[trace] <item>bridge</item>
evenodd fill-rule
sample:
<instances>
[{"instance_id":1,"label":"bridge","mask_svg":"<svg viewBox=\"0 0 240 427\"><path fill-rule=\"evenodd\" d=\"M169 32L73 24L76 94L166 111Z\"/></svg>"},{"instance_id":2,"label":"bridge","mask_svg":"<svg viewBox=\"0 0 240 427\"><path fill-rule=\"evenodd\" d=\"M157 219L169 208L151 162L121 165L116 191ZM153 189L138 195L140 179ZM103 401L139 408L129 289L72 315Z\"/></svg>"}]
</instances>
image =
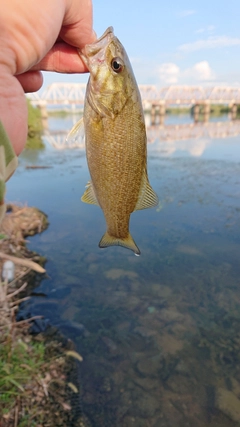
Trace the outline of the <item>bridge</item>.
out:
<instances>
[{"instance_id":1,"label":"bridge","mask_svg":"<svg viewBox=\"0 0 240 427\"><path fill-rule=\"evenodd\" d=\"M240 87L232 87L216 86L212 87L190 86L171 86L159 88L153 85L139 85L141 95L144 109L150 111L150 120L151 126L147 126L148 136L148 142L152 143L157 140L167 142L188 140L206 138L222 138L240 135L240 121L237 120L224 122L208 122L207 119L209 115L211 104L222 104L231 107L233 115L236 113L237 106L240 105ZM27 95L32 104L41 108L43 118L48 119L47 109L69 109L76 110L83 109L86 88L86 84L76 83L54 83L49 86L41 93L37 92ZM165 111L166 107L175 105L186 106L194 106L194 111L195 123L178 125L163 125ZM84 148L84 141L65 142L68 131L49 131L47 120L44 120L45 128L45 139L53 146L58 149L75 148ZM198 117L200 105L204 105L205 122L198 122ZM160 117L158 126L156 126L156 116Z\"/></svg>"},{"instance_id":2,"label":"bridge","mask_svg":"<svg viewBox=\"0 0 240 427\"><path fill-rule=\"evenodd\" d=\"M234 137L240 135L240 120L233 120L235 121L203 122L175 125L155 126L147 126L147 135L149 144L167 142L210 139L215 138L219 138ZM56 149L61 150L61 149L84 148L85 146L83 139L76 141L66 141L67 134L70 129L65 131L50 131L46 129L44 135L45 140Z\"/></svg>"},{"instance_id":3,"label":"bridge","mask_svg":"<svg viewBox=\"0 0 240 427\"><path fill-rule=\"evenodd\" d=\"M212 87L192 86L171 86L159 88L153 85L139 85L141 95L144 109L152 109L152 114L156 114L165 115L165 108L171 105L187 105L196 107L195 113L198 113L198 109L200 105L204 105L204 113L209 114L211 104L223 104L228 106L234 110L240 103L240 87L216 86ZM76 107L83 108L86 88L86 84L76 83L51 83L42 93L36 92L27 95L33 105L38 106L47 114L47 109L55 107L70 108L74 110Z\"/></svg>"}]
</instances>

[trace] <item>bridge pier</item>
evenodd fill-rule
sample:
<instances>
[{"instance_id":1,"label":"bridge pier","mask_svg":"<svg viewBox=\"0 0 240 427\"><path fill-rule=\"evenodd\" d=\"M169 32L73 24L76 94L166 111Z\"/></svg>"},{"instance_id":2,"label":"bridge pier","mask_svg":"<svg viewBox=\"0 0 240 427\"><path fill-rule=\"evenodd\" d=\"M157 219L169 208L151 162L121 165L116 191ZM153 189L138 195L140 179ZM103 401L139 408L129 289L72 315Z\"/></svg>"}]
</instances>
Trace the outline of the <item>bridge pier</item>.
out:
<instances>
[{"instance_id":1,"label":"bridge pier","mask_svg":"<svg viewBox=\"0 0 240 427\"><path fill-rule=\"evenodd\" d=\"M211 107L209 101L205 101L205 103L203 105L203 120L204 122L208 122L209 120L210 113Z\"/></svg>"},{"instance_id":2,"label":"bridge pier","mask_svg":"<svg viewBox=\"0 0 240 427\"><path fill-rule=\"evenodd\" d=\"M199 120L200 110L203 118L204 123L205 121L206 123L209 119L211 107L209 102L207 100L206 102L199 104L195 104L193 107L193 111L194 121L196 124Z\"/></svg>"},{"instance_id":3,"label":"bridge pier","mask_svg":"<svg viewBox=\"0 0 240 427\"><path fill-rule=\"evenodd\" d=\"M156 105L152 104L151 107L151 124L154 125L156 120L157 110L157 109Z\"/></svg>"},{"instance_id":4,"label":"bridge pier","mask_svg":"<svg viewBox=\"0 0 240 427\"><path fill-rule=\"evenodd\" d=\"M151 108L151 123L152 125L156 125L159 121L159 124L163 124L166 111L165 101L160 101L157 103L152 103ZM159 118L159 120L156 119Z\"/></svg>"},{"instance_id":5,"label":"bridge pier","mask_svg":"<svg viewBox=\"0 0 240 427\"><path fill-rule=\"evenodd\" d=\"M193 113L194 121L196 124L199 120L200 105L199 104L195 104L193 107Z\"/></svg>"},{"instance_id":6,"label":"bridge pier","mask_svg":"<svg viewBox=\"0 0 240 427\"><path fill-rule=\"evenodd\" d=\"M209 115L210 113L210 103L207 101L205 101L203 105L203 114L205 115Z\"/></svg>"},{"instance_id":7,"label":"bridge pier","mask_svg":"<svg viewBox=\"0 0 240 427\"><path fill-rule=\"evenodd\" d=\"M231 111L231 119L234 120L236 119L237 115L238 105L236 104L231 104L233 105L229 105L229 107Z\"/></svg>"}]
</instances>

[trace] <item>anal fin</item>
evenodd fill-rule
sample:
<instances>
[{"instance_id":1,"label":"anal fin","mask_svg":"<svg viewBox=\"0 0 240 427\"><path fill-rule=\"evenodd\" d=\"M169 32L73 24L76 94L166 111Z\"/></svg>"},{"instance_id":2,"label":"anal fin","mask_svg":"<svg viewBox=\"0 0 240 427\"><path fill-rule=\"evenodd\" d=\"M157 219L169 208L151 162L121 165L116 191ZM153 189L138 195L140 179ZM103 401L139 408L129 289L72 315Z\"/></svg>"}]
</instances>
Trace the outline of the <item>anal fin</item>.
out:
<instances>
[{"instance_id":1,"label":"anal fin","mask_svg":"<svg viewBox=\"0 0 240 427\"><path fill-rule=\"evenodd\" d=\"M99 206L99 204L95 195L92 183L93 182L89 181L86 186L86 189L82 197L81 198L82 201L89 204L94 204Z\"/></svg>"},{"instance_id":2,"label":"anal fin","mask_svg":"<svg viewBox=\"0 0 240 427\"><path fill-rule=\"evenodd\" d=\"M158 197L154 190L152 188L148 180L147 174L146 171L143 175L141 186L137 203L134 210L138 210L150 208L158 205L159 201Z\"/></svg>"}]
</instances>

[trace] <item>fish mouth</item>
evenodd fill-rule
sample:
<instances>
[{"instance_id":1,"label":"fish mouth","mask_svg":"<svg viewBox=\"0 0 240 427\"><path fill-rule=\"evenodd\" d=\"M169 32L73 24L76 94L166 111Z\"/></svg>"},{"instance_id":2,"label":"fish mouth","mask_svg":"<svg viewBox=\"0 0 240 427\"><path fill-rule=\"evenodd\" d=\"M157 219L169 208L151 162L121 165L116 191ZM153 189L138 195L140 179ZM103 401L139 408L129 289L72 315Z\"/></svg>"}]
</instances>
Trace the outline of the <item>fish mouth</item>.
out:
<instances>
[{"instance_id":1,"label":"fish mouth","mask_svg":"<svg viewBox=\"0 0 240 427\"><path fill-rule=\"evenodd\" d=\"M90 68L91 60L91 58L96 56L97 54L97 61L100 62L104 61L104 58L105 48L114 37L114 30L112 26L109 26L105 31L101 37L95 42L91 44L85 45L82 49L78 51L81 58L87 67Z\"/></svg>"}]
</instances>

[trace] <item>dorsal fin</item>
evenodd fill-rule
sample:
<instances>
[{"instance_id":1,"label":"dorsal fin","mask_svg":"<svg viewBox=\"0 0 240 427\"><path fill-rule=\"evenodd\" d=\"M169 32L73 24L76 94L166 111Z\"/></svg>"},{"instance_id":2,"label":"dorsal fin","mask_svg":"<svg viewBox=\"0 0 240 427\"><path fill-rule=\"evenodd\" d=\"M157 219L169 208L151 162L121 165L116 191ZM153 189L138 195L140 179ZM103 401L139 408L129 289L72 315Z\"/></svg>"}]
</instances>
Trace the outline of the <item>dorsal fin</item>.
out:
<instances>
[{"instance_id":1,"label":"dorsal fin","mask_svg":"<svg viewBox=\"0 0 240 427\"><path fill-rule=\"evenodd\" d=\"M92 183L93 182L89 181L88 182L86 186L86 189L82 197L81 198L82 201L89 204L94 204L99 206L99 204L95 195Z\"/></svg>"},{"instance_id":2,"label":"dorsal fin","mask_svg":"<svg viewBox=\"0 0 240 427\"><path fill-rule=\"evenodd\" d=\"M138 200L134 210L139 210L153 207L158 205L159 201L157 194L155 192L152 188L148 180L146 170L143 175L139 194Z\"/></svg>"}]
</instances>

